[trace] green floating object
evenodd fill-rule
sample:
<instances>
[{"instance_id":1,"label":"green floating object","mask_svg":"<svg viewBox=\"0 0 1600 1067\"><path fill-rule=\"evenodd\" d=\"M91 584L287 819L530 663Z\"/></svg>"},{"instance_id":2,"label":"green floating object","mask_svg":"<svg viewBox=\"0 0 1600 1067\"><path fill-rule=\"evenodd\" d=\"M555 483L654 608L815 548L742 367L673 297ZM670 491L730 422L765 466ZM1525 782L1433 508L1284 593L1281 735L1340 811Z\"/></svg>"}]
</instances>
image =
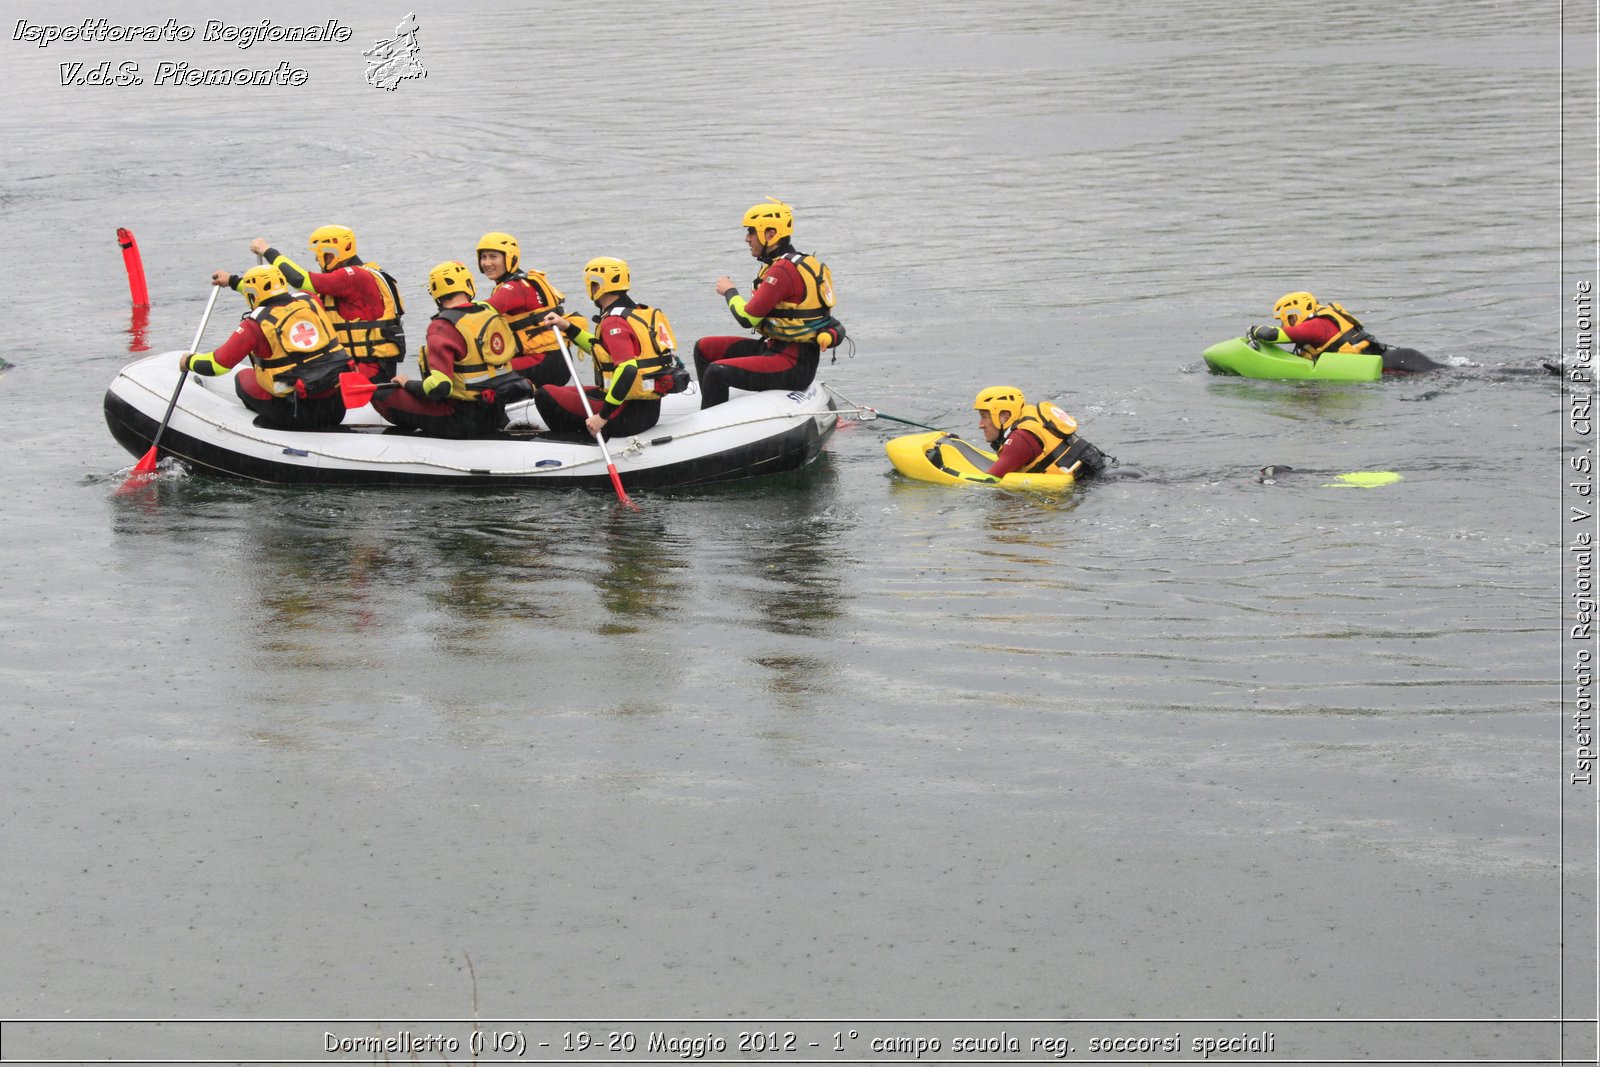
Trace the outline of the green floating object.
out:
<instances>
[{"instance_id":1,"label":"green floating object","mask_svg":"<svg viewBox=\"0 0 1600 1067\"><path fill-rule=\"evenodd\" d=\"M1393 484L1403 480L1399 473L1384 471L1364 471L1362 472L1350 472L1337 475L1335 482L1327 483L1322 487L1341 488L1374 488Z\"/></svg>"},{"instance_id":2,"label":"green floating object","mask_svg":"<svg viewBox=\"0 0 1600 1067\"><path fill-rule=\"evenodd\" d=\"M1245 338L1234 338L1212 345L1202 353L1208 369L1215 374L1232 375L1256 379L1354 381L1377 381L1383 377L1382 357L1374 354L1336 352L1324 353L1314 361L1301 357L1292 351L1267 342L1253 342Z\"/></svg>"}]
</instances>

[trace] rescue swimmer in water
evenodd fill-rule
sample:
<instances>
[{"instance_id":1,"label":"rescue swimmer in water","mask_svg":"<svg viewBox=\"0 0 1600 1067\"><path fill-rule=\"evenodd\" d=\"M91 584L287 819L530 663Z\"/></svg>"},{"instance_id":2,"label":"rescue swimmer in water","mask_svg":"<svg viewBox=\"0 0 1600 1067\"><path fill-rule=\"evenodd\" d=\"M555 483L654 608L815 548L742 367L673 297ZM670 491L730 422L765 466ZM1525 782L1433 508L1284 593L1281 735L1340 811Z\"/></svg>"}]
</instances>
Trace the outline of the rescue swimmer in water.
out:
<instances>
[{"instance_id":1,"label":"rescue swimmer in water","mask_svg":"<svg viewBox=\"0 0 1600 1067\"><path fill-rule=\"evenodd\" d=\"M1328 471L1297 468L1282 463L1262 467L1255 476L1255 480L1261 485L1275 485L1286 476L1292 474L1332 477L1333 481L1321 483L1323 488L1379 488L1392 485L1404 480L1401 474L1391 471L1363 471L1332 473Z\"/></svg>"},{"instance_id":2,"label":"rescue swimmer in water","mask_svg":"<svg viewBox=\"0 0 1600 1067\"><path fill-rule=\"evenodd\" d=\"M1027 490L1063 490L1085 479L1112 477L1116 462L1079 435L1077 421L1053 402L1028 403L1022 391L1012 386L996 386L979 391L973 405L979 416L979 428L992 452L942 430L896 437L885 443L885 450L896 471L912 479L946 485L984 485ZM1143 477L1139 471L1118 467L1114 476L1129 478Z\"/></svg>"},{"instance_id":3,"label":"rescue swimmer in water","mask_svg":"<svg viewBox=\"0 0 1600 1067\"><path fill-rule=\"evenodd\" d=\"M1021 390L1010 386L995 386L979 391L973 406L979 414L979 427L985 439L996 452L996 460L985 472L996 479L1015 472L1029 473L1071 474L1077 481L1100 474L1108 465L1108 457L1092 444L1078 436L1077 420L1049 400L1030 406Z\"/></svg>"},{"instance_id":4,"label":"rescue swimmer in water","mask_svg":"<svg viewBox=\"0 0 1600 1067\"><path fill-rule=\"evenodd\" d=\"M1283 295L1272 308L1279 326L1252 326L1246 336L1253 341L1275 343L1292 342L1295 353L1313 362L1326 351L1380 355L1384 373L1412 373L1437 369L1442 366L1415 349L1385 345L1372 336L1355 316L1337 303L1322 303L1310 292L1298 291Z\"/></svg>"}]
</instances>

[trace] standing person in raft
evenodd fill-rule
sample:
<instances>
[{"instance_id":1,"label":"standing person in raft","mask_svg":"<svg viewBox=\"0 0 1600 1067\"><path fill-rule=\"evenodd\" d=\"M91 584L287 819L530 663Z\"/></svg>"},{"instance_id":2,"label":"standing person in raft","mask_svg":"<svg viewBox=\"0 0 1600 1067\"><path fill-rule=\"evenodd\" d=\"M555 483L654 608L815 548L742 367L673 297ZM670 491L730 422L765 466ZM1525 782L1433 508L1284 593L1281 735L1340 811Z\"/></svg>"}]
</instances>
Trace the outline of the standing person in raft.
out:
<instances>
[{"instance_id":1,"label":"standing person in raft","mask_svg":"<svg viewBox=\"0 0 1600 1067\"><path fill-rule=\"evenodd\" d=\"M471 272L463 262L447 261L434 266L428 277L428 289L438 307L417 357L423 377L419 380L396 375L393 389L373 394L372 408L396 426L420 431L424 435L458 439L495 433L507 424L506 401L526 397L529 386L510 370L517 341L506 320L488 303L475 301L475 288Z\"/></svg>"},{"instance_id":2,"label":"standing person in raft","mask_svg":"<svg viewBox=\"0 0 1600 1067\"><path fill-rule=\"evenodd\" d=\"M308 272L258 236L249 245L250 251L279 268L291 286L317 296L336 327L340 341L356 362L356 369L373 381L390 381L405 355L406 344L401 321L405 309L394 278L375 264L364 262L356 253L356 237L348 227L328 224L313 231L307 243L321 271Z\"/></svg>"},{"instance_id":3,"label":"standing person in raft","mask_svg":"<svg viewBox=\"0 0 1600 1067\"><path fill-rule=\"evenodd\" d=\"M550 431L602 434L604 438L641 433L658 423L662 397L673 390L674 342L668 318L658 309L638 303L629 295L630 273L627 263L619 259L599 256L585 265L584 276L589 296L599 310L593 335L553 311L541 322L545 329L557 328L582 351L593 356L603 384L599 387L577 385L541 386L533 396L537 409ZM583 387L594 413L587 418L577 390Z\"/></svg>"},{"instance_id":4,"label":"standing person in raft","mask_svg":"<svg viewBox=\"0 0 1600 1067\"><path fill-rule=\"evenodd\" d=\"M1321 304L1311 293L1302 291L1285 294L1274 304L1273 312L1281 327L1251 327L1248 336L1251 340L1278 343L1286 340L1293 343L1297 354L1313 361L1324 352L1370 353L1382 356L1384 372L1417 372L1438 369L1441 365L1414 349L1384 345L1376 340L1357 319L1337 303Z\"/></svg>"},{"instance_id":5,"label":"standing person in raft","mask_svg":"<svg viewBox=\"0 0 1600 1067\"><path fill-rule=\"evenodd\" d=\"M1071 474L1078 480L1100 474L1107 464L1107 458L1098 448L1077 436L1077 420L1049 400L1036 405L1027 404L1023 393L1012 386L988 387L977 394L973 408L979 412L979 427L985 439L997 452L997 459L985 472L997 479L1013 472Z\"/></svg>"},{"instance_id":6,"label":"standing person in raft","mask_svg":"<svg viewBox=\"0 0 1600 1067\"><path fill-rule=\"evenodd\" d=\"M794 222L791 206L777 201L751 207L743 217L749 253L763 264L748 300L740 296L730 276L721 276L716 283L716 291L723 296L737 322L756 331L759 337L729 336L705 337L696 342L693 355L704 409L727 401L730 387L751 390L808 388L816 376L822 350L838 344L845 336L843 325L831 314L835 302L830 269L813 255L797 252L791 244Z\"/></svg>"},{"instance_id":7,"label":"standing person in raft","mask_svg":"<svg viewBox=\"0 0 1600 1067\"><path fill-rule=\"evenodd\" d=\"M563 306L564 294L553 286L542 272L521 266L520 245L516 238L505 232L489 232L480 237L476 251L479 270L495 284L486 301L507 319L519 342L519 351L511 366L534 386L567 384L570 373L550 330L542 326L542 321L549 313L566 316ZM584 325L582 316L567 316L575 325Z\"/></svg>"},{"instance_id":8,"label":"standing person in raft","mask_svg":"<svg viewBox=\"0 0 1600 1067\"><path fill-rule=\"evenodd\" d=\"M236 276L220 269L211 276L213 285L230 287L244 295L249 309L236 329L214 352L183 355L179 366L206 378L222 375L249 357L254 372L235 376L235 391L246 407L257 413L260 424L288 430L326 430L340 425L345 409L338 392L338 375L351 369L349 355L339 344L329 317L312 297L292 290L278 267L260 265Z\"/></svg>"}]
</instances>

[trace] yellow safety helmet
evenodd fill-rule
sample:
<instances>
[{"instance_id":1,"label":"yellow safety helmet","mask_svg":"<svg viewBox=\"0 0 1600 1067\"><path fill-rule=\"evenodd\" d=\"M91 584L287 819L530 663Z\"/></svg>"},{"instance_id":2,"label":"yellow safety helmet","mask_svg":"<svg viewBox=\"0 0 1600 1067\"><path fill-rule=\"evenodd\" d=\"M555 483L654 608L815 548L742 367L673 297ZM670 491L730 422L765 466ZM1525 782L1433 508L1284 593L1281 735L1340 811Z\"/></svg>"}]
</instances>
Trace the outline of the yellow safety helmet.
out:
<instances>
[{"instance_id":1,"label":"yellow safety helmet","mask_svg":"<svg viewBox=\"0 0 1600 1067\"><path fill-rule=\"evenodd\" d=\"M589 261L584 267L584 275L589 297L594 300L607 293L626 291L630 286L630 273L627 263L622 260L610 257L597 257Z\"/></svg>"},{"instance_id":2,"label":"yellow safety helmet","mask_svg":"<svg viewBox=\"0 0 1600 1067\"><path fill-rule=\"evenodd\" d=\"M308 241L309 247L321 268L326 271L356 255L356 239L352 230L347 227L339 225L326 225L313 230Z\"/></svg>"},{"instance_id":3,"label":"yellow safety helmet","mask_svg":"<svg viewBox=\"0 0 1600 1067\"><path fill-rule=\"evenodd\" d=\"M1003 427L1016 419L1026 402L1024 395L1020 389L1008 386L998 386L984 389L978 393L973 406L975 410L988 413L991 422L997 427ZM1005 421L1001 419L1000 415L1006 415Z\"/></svg>"},{"instance_id":4,"label":"yellow safety helmet","mask_svg":"<svg viewBox=\"0 0 1600 1067\"><path fill-rule=\"evenodd\" d=\"M475 286L471 272L466 265L458 261L445 261L438 264L428 273L428 287L430 294L436 302L453 293L462 293L475 300Z\"/></svg>"},{"instance_id":5,"label":"yellow safety helmet","mask_svg":"<svg viewBox=\"0 0 1600 1067\"><path fill-rule=\"evenodd\" d=\"M774 240L780 241L792 236L794 222L792 208L787 204L769 197L767 203L754 205L746 211L743 217L743 225L764 236L764 231L769 228L777 231Z\"/></svg>"},{"instance_id":6,"label":"yellow safety helmet","mask_svg":"<svg viewBox=\"0 0 1600 1067\"><path fill-rule=\"evenodd\" d=\"M480 254L485 250L501 252L505 258L506 273L513 273L518 270L520 263L520 246L516 238L507 233L496 231L483 234L475 251Z\"/></svg>"},{"instance_id":7,"label":"yellow safety helmet","mask_svg":"<svg viewBox=\"0 0 1600 1067\"><path fill-rule=\"evenodd\" d=\"M1309 292L1300 291L1285 294L1274 304L1273 313L1283 327L1293 326L1312 316L1317 306L1316 298Z\"/></svg>"},{"instance_id":8,"label":"yellow safety helmet","mask_svg":"<svg viewBox=\"0 0 1600 1067\"><path fill-rule=\"evenodd\" d=\"M284 275L278 267L270 265L258 265L248 270L241 276L237 287L239 292L244 295L249 307L253 309L265 300L289 292L289 287Z\"/></svg>"}]
</instances>

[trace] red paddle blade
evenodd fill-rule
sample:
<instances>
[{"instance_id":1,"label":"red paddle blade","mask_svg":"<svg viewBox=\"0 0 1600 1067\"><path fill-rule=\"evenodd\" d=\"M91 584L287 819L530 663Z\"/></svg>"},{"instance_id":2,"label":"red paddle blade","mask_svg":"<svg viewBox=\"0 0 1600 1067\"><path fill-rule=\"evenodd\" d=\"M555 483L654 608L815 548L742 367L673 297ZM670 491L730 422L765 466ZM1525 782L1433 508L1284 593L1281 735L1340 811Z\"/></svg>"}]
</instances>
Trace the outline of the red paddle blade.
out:
<instances>
[{"instance_id":1,"label":"red paddle blade","mask_svg":"<svg viewBox=\"0 0 1600 1067\"><path fill-rule=\"evenodd\" d=\"M368 403L378 388L364 375L358 372L347 372L339 376L339 387L342 400L347 409L359 408Z\"/></svg>"},{"instance_id":2,"label":"red paddle blade","mask_svg":"<svg viewBox=\"0 0 1600 1067\"><path fill-rule=\"evenodd\" d=\"M632 509L637 511L638 507L628 496L624 490L618 473L614 465L608 465L608 470L620 503Z\"/></svg>"},{"instance_id":3,"label":"red paddle blade","mask_svg":"<svg viewBox=\"0 0 1600 1067\"><path fill-rule=\"evenodd\" d=\"M136 492L152 483L157 474L158 449L153 444L131 471L122 485L116 491L116 495L120 496Z\"/></svg>"}]
</instances>

